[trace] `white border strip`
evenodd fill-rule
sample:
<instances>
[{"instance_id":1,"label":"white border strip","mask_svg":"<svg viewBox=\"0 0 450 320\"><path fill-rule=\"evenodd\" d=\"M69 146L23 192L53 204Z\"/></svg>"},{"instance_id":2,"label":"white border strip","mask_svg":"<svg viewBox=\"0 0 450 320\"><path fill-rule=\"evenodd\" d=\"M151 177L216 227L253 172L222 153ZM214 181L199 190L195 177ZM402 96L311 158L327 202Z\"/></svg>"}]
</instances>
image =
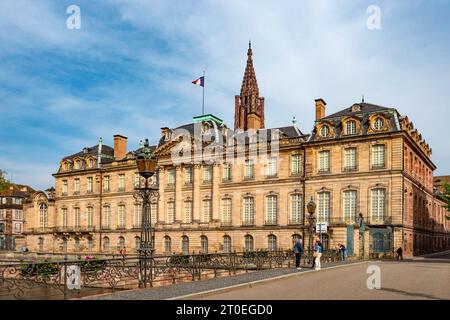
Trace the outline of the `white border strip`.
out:
<instances>
[{"instance_id":1,"label":"white border strip","mask_svg":"<svg viewBox=\"0 0 450 320\"><path fill-rule=\"evenodd\" d=\"M311 270L300 272L295 272L284 275L254 281L235 285L213 289L195 293L169 298L164 300L176 300L183 299L187 298L200 297L214 293L218 293L230 291L234 289L244 288L248 287L249 288L255 285L280 279L300 276L311 272L322 271L350 266L354 266L371 262L369 261L360 261L362 262L350 263L342 265L327 267L320 270Z\"/></svg>"}]
</instances>

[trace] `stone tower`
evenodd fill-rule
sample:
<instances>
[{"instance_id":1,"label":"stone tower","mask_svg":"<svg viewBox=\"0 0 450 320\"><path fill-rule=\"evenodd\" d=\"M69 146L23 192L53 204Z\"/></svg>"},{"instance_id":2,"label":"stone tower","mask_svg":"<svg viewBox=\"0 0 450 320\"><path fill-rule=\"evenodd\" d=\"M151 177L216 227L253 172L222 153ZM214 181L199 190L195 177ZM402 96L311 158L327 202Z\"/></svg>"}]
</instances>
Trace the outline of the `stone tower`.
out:
<instances>
[{"instance_id":1,"label":"stone tower","mask_svg":"<svg viewBox=\"0 0 450 320\"><path fill-rule=\"evenodd\" d=\"M259 97L259 91L256 77L253 65L251 43L249 42L248 56L242 84L240 94L235 96L235 123L234 128L243 130L264 128L264 97Z\"/></svg>"}]
</instances>

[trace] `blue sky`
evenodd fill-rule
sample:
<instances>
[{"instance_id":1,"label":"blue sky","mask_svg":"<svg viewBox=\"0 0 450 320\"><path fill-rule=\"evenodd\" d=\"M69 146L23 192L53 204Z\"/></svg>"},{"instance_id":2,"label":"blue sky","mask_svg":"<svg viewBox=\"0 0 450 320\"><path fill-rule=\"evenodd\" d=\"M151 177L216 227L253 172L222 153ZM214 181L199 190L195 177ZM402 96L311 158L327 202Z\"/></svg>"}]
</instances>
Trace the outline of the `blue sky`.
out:
<instances>
[{"instance_id":1,"label":"blue sky","mask_svg":"<svg viewBox=\"0 0 450 320\"><path fill-rule=\"evenodd\" d=\"M255 67L261 94L266 98L266 126L288 126L295 115L302 132L312 131L315 98L323 97L327 103L327 115L360 101L364 93L366 102L395 107L410 118L433 149L432 159L439 168L434 174L450 174L448 130L450 90L450 1L419 1L409 0L387 1L266 1L256 0L186 1L110 0L96 1L0 0L0 169L6 170L16 182L43 189L53 185L52 173L56 172L61 158L97 143L101 136L111 146L114 133L129 137L128 149L135 149L141 139L148 137L155 144L163 126L174 127L188 122L201 112L201 89L190 83L206 69L206 111L220 116L229 126L233 126L234 95L239 93L245 64L248 39L252 40ZM66 28L67 8L72 3L81 8L81 30L70 30ZM366 9L371 5L379 5L381 16L381 30L369 30L365 22L370 15Z\"/></svg>"}]
</instances>

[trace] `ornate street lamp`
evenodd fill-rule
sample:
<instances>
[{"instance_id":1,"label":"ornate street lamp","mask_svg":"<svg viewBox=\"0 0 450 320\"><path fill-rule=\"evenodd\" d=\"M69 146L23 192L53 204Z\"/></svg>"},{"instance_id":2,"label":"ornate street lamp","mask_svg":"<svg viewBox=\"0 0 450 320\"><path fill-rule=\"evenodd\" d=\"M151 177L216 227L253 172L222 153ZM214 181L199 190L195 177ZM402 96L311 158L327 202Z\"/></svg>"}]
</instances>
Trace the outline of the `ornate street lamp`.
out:
<instances>
[{"instance_id":1,"label":"ornate street lamp","mask_svg":"<svg viewBox=\"0 0 450 320\"><path fill-rule=\"evenodd\" d=\"M136 188L135 198L142 200L141 236L140 243L138 251L139 255L139 270L140 274L139 283L139 287L143 287L146 288L148 281L152 287L153 265L153 257L154 249L152 223L151 219L150 206L151 199L158 196L158 188L153 187L149 187L149 179L155 174L156 168L156 158L150 148L148 139L145 139L144 143L136 152L136 161L139 173L145 180L145 184L143 188L140 187Z\"/></svg>"},{"instance_id":2,"label":"ornate street lamp","mask_svg":"<svg viewBox=\"0 0 450 320\"><path fill-rule=\"evenodd\" d=\"M314 201L314 199L312 195L307 205L307 209L309 214L308 218L309 224L309 256L310 254L312 259L313 246L312 245L314 229L316 221L316 219L314 215L316 208L316 204Z\"/></svg>"},{"instance_id":3,"label":"ornate street lamp","mask_svg":"<svg viewBox=\"0 0 450 320\"><path fill-rule=\"evenodd\" d=\"M391 248L392 244L392 228L391 226L387 226L386 229L387 229L388 245L388 251L389 253L393 253L393 248Z\"/></svg>"}]
</instances>

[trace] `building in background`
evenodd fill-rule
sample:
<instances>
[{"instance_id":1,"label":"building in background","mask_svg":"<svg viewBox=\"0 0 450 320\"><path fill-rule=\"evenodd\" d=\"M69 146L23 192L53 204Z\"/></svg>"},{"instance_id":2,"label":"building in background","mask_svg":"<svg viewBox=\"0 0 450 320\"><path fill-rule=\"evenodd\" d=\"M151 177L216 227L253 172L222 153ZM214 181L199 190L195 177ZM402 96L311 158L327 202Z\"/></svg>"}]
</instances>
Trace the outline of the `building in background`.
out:
<instances>
[{"instance_id":1,"label":"building in background","mask_svg":"<svg viewBox=\"0 0 450 320\"><path fill-rule=\"evenodd\" d=\"M28 186L13 184L0 192L0 250L15 250L24 245L24 238L22 234L23 230L23 200L30 195L34 190Z\"/></svg>"},{"instance_id":2,"label":"building in background","mask_svg":"<svg viewBox=\"0 0 450 320\"><path fill-rule=\"evenodd\" d=\"M444 202L433 192L433 172L436 168L430 159L431 150L409 119L395 109L362 102L354 104L332 115L326 115L326 103L322 98L315 101L316 118L311 134L303 134L297 127L295 121L284 127L265 129L270 120L264 117L265 99L260 96L253 63L253 52L249 46L241 92L235 98L234 130L227 127L219 117L212 115L195 116L192 122L172 129L163 126L158 144L153 147L158 160L158 169L151 184L158 185L160 197L151 203L151 218L155 233L156 254L179 252L218 252L289 249L297 238L309 239L308 222L305 204L312 196L317 204L316 218L327 226L321 236L326 248L333 248L338 242L346 244L350 254L359 255L365 243L364 254L386 254L401 246L407 256L450 248L449 222L445 218ZM133 152L126 152L127 138L116 134L113 148L102 143L62 159L55 177L55 192L35 192L26 204L25 226L29 250L43 252L118 253L124 248L128 254L138 250L142 212L141 205L133 196L135 188L141 185ZM221 140L225 143L222 156L213 161L205 156L221 146ZM366 228L361 231L356 217L363 215Z\"/></svg>"}]
</instances>

